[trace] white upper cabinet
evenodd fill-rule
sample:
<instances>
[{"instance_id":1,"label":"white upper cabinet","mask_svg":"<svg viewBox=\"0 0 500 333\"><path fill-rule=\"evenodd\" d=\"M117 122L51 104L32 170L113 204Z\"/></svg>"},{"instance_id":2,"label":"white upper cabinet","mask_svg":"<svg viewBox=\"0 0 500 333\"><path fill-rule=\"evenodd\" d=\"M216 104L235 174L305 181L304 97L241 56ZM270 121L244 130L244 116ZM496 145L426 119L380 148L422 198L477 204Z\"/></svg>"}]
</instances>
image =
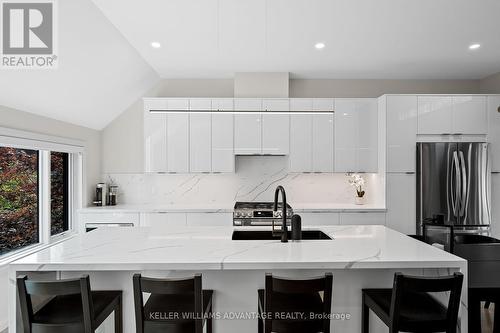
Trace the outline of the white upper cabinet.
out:
<instances>
[{"instance_id":1,"label":"white upper cabinet","mask_svg":"<svg viewBox=\"0 0 500 333\"><path fill-rule=\"evenodd\" d=\"M491 144L490 151L492 163L492 172L500 172L500 95L493 95L488 97L488 140ZM500 219L498 223L500 227ZM498 230L500 231L499 227Z\"/></svg>"},{"instance_id":2,"label":"white upper cabinet","mask_svg":"<svg viewBox=\"0 0 500 333\"><path fill-rule=\"evenodd\" d=\"M262 115L262 154L271 155L289 155L290 119L290 114L266 114L265 111ZM289 99L264 99L262 102L263 109L266 111L289 111Z\"/></svg>"},{"instance_id":3,"label":"white upper cabinet","mask_svg":"<svg viewBox=\"0 0 500 333\"><path fill-rule=\"evenodd\" d=\"M168 99L168 110L183 111L187 111L184 113L177 113L167 114L167 171L173 173L185 173L189 172L189 112L189 99Z\"/></svg>"},{"instance_id":4,"label":"white upper cabinet","mask_svg":"<svg viewBox=\"0 0 500 333\"><path fill-rule=\"evenodd\" d=\"M312 172L312 141L313 133L312 121L313 117L312 114L302 114L304 113L293 114L294 111L302 111L300 112L312 111L312 99L307 99L295 98L290 100L290 111L292 111L290 118L290 146L289 167L291 172Z\"/></svg>"},{"instance_id":5,"label":"white upper cabinet","mask_svg":"<svg viewBox=\"0 0 500 333\"><path fill-rule=\"evenodd\" d=\"M313 111L332 111L332 113L324 114L313 114L312 125L312 130L313 134L312 141L312 163L313 165L312 172L334 172L334 121L334 99L320 98L318 99L313 99Z\"/></svg>"},{"instance_id":6,"label":"white upper cabinet","mask_svg":"<svg viewBox=\"0 0 500 333\"><path fill-rule=\"evenodd\" d=\"M378 168L378 105L376 99L367 98L365 99L336 99L335 106L335 172L377 172Z\"/></svg>"},{"instance_id":7,"label":"white upper cabinet","mask_svg":"<svg viewBox=\"0 0 500 333\"><path fill-rule=\"evenodd\" d=\"M193 173L206 172L211 172L211 153L212 149L211 140L211 114L209 113L191 113L189 116L189 171ZM195 111L199 110L210 111L212 108L212 103L211 99L190 99L189 111Z\"/></svg>"},{"instance_id":8,"label":"white upper cabinet","mask_svg":"<svg viewBox=\"0 0 500 333\"><path fill-rule=\"evenodd\" d=\"M487 98L484 96L453 96L453 111L452 124L453 132L459 134L487 134Z\"/></svg>"},{"instance_id":9,"label":"white upper cabinet","mask_svg":"<svg viewBox=\"0 0 500 333\"><path fill-rule=\"evenodd\" d=\"M418 96L418 134L427 134L431 135L448 134L470 134L481 135L487 133L487 121L486 96L471 96L462 95L458 96Z\"/></svg>"},{"instance_id":10,"label":"white upper cabinet","mask_svg":"<svg viewBox=\"0 0 500 333\"><path fill-rule=\"evenodd\" d=\"M212 128L211 133L212 137L211 141L212 145L211 159L211 168L212 172L221 173L227 173L234 172L235 168L234 145L233 146L234 138L233 133L234 119L234 115L230 113L218 113L215 111L232 111L234 108L233 99L226 98L222 99L212 99L212 108L214 111L212 114Z\"/></svg>"},{"instance_id":11,"label":"white upper cabinet","mask_svg":"<svg viewBox=\"0 0 500 333\"><path fill-rule=\"evenodd\" d=\"M149 111L157 109L159 110L167 108L166 101L162 99L144 99L144 167L145 172L167 172L167 135L166 131L167 121L167 115L164 113L152 113Z\"/></svg>"},{"instance_id":12,"label":"white upper cabinet","mask_svg":"<svg viewBox=\"0 0 500 333\"><path fill-rule=\"evenodd\" d=\"M262 115L253 113L247 114L239 113L234 116L234 152L238 155L250 155L261 154L262 148ZM234 107L235 111L262 111L262 99L234 99Z\"/></svg>"},{"instance_id":13,"label":"white upper cabinet","mask_svg":"<svg viewBox=\"0 0 500 333\"><path fill-rule=\"evenodd\" d=\"M386 96L386 103L387 131L387 172L392 173L400 173L415 172L416 162L417 121L417 96L404 95L406 96Z\"/></svg>"},{"instance_id":14,"label":"white upper cabinet","mask_svg":"<svg viewBox=\"0 0 500 333\"><path fill-rule=\"evenodd\" d=\"M452 127L452 118L453 102L452 97L446 96L418 96L418 134L450 134L453 132Z\"/></svg>"}]
</instances>

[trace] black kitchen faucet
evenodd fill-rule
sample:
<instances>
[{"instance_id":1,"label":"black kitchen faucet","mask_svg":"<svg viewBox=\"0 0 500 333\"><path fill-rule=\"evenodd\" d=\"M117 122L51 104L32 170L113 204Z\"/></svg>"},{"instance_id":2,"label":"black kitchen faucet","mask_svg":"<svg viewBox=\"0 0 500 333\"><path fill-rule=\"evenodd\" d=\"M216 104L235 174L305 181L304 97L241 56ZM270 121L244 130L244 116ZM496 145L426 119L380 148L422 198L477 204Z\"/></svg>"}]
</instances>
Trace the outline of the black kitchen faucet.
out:
<instances>
[{"instance_id":1,"label":"black kitchen faucet","mask_svg":"<svg viewBox=\"0 0 500 333\"><path fill-rule=\"evenodd\" d=\"M287 217L287 213L286 208L287 210L286 194L285 190L282 186L278 186L275 191L274 204L274 205L273 209L276 213L278 209L278 196L281 191L282 201L282 210L281 214L282 220L282 225L281 242L285 243L288 242L288 232L286 223Z\"/></svg>"}]
</instances>

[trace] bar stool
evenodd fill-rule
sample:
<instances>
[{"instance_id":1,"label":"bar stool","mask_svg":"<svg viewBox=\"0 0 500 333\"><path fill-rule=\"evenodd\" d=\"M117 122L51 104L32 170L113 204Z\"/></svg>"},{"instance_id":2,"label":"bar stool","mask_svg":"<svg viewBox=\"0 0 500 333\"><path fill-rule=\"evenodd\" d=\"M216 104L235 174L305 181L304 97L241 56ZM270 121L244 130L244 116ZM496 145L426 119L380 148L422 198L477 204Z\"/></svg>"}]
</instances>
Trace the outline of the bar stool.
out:
<instances>
[{"instance_id":1,"label":"bar stool","mask_svg":"<svg viewBox=\"0 0 500 333\"><path fill-rule=\"evenodd\" d=\"M91 291L89 275L86 275L79 279L70 279L50 281L36 281L28 280L26 276L17 277L17 286L19 298L23 332L28 333L93 333L110 314L114 311L115 333L122 333L122 291ZM49 301L34 313L31 299L32 295L48 297L52 297Z\"/></svg>"},{"instance_id":2,"label":"bar stool","mask_svg":"<svg viewBox=\"0 0 500 333\"><path fill-rule=\"evenodd\" d=\"M396 272L392 289L362 289L362 333L369 333L369 308L389 327L389 333L402 332L445 332L449 333L456 332L458 314L463 278L462 273L455 273L451 276L441 277L421 277L407 276ZM445 292L450 292L447 308L428 293L435 292Z\"/></svg>"},{"instance_id":3,"label":"bar stool","mask_svg":"<svg viewBox=\"0 0 500 333\"><path fill-rule=\"evenodd\" d=\"M259 333L269 333L273 332L284 333L300 332L315 333L319 332L330 333L330 315L332 299L332 283L333 277L331 273L327 273L324 277L306 280L293 280L273 277L271 274L266 274L265 283L265 290L262 289L258 290L258 309L259 313L258 330Z\"/></svg>"},{"instance_id":4,"label":"bar stool","mask_svg":"<svg viewBox=\"0 0 500 333\"><path fill-rule=\"evenodd\" d=\"M161 332L184 333L202 333L204 324L206 324L206 333L212 333L212 306L213 290L202 290L202 278L201 274L197 274L193 278L183 279L158 279L142 277L139 273L133 276L135 308L136 328L136 333L157 333ZM151 294L145 304L143 294L144 293Z\"/></svg>"}]
</instances>

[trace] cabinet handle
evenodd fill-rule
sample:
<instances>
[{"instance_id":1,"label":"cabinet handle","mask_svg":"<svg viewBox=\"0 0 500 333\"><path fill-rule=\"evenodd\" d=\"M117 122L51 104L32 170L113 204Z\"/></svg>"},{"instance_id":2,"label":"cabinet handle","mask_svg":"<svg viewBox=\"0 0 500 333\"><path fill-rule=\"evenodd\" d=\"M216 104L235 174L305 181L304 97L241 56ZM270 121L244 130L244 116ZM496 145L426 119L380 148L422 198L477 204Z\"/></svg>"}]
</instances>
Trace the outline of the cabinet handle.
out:
<instances>
[{"instance_id":1,"label":"cabinet handle","mask_svg":"<svg viewBox=\"0 0 500 333\"><path fill-rule=\"evenodd\" d=\"M500 105L497 109L497 112L500 113Z\"/></svg>"}]
</instances>

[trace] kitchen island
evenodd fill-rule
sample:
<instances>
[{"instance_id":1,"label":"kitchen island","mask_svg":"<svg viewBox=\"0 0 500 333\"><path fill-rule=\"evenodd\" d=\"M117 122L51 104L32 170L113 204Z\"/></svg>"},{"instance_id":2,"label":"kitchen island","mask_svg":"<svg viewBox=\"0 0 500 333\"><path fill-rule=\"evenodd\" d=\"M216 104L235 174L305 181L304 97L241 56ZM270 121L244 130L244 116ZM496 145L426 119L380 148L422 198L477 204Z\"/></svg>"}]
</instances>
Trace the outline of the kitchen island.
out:
<instances>
[{"instance_id":1,"label":"kitchen island","mask_svg":"<svg viewBox=\"0 0 500 333\"><path fill-rule=\"evenodd\" d=\"M131 333L135 331L133 306L132 275L139 272L146 276L161 277L183 277L198 273L203 273L203 287L214 290L214 310L223 318L214 321L214 331L224 333L238 332L243 333L257 332L257 321L251 317L257 310L257 289L264 287L264 275L268 272L288 278L304 278L318 276L328 272L333 272L332 332L354 333L360 332L361 322L361 288L391 288L394 272L400 272L417 275L447 275L458 270L465 274L464 285L467 285L467 264L465 260L413 239L383 226L319 226L306 229L320 230L332 238L331 240L305 240L298 242L282 243L278 240L232 240L233 227L123 228L100 228L89 233L77 235L65 241L18 260L10 265L10 328L15 327L15 275L26 272L30 275L66 278L90 274L92 289L122 289L124 298L124 332ZM463 304L467 304L466 288L463 288L461 314L461 332L467 332L467 311ZM372 332L388 332L386 328L372 315ZM256 226L237 230L259 230Z\"/></svg>"}]
</instances>

